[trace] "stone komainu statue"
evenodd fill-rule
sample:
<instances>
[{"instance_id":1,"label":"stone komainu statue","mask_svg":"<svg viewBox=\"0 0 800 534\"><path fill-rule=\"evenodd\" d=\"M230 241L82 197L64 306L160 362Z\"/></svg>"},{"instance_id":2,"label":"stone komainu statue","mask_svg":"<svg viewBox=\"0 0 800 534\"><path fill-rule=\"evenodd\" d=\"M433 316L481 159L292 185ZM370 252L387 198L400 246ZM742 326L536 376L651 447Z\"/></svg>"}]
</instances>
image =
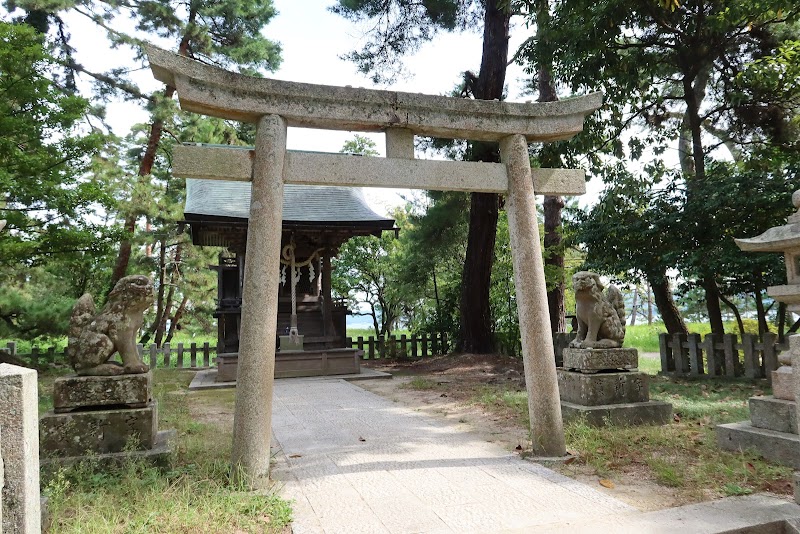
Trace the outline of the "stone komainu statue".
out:
<instances>
[{"instance_id":1,"label":"stone komainu statue","mask_svg":"<svg viewBox=\"0 0 800 534\"><path fill-rule=\"evenodd\" d=\"M79 375L111 375L144 373L148 371L148 366L141 361L136 348L136 336L142 325L144 312L153 302L154 293L152 284L148 277L138 275L121 278L109 295L108 302L98 314L91 294L87 293L80 297L74 306L70 321L67 354L71 365ZM119 351L123 364L108 361L112 356Z\"/></svg>"},{"instance_id":2,"label":"stone komainu statue","mask_svg":"<svg viewBox=\"0 0 800 534\"><path fill-rule=\"evenodd\" d=\"M576 298L576 313L578 321L578 332L576 338L570 343L570 347L579 348L612 348L621 347L625 336L625 313L623 297L619 289L613 285L609 285L604 295L602 283L598 274L586 271L580 271L573 276L573 286Z\"/></svg>"}]
</instances>

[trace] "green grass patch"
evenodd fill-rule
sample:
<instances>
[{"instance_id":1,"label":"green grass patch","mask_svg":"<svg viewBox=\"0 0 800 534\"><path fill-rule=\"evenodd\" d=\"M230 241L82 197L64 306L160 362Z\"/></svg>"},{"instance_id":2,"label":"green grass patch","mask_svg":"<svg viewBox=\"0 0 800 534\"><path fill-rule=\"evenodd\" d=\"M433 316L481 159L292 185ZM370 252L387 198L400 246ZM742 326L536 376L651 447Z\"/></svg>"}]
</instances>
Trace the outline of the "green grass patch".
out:
<instances>
[{"instance_id":1,"label":"green grass patch","mask_svg":"<svg viewBox=\"0 0 800 534\"><path fill-rule=\"evenodd\" d=\"M53 522L52 531L66 533L149 533L198 532L224 533L235 532L282 532L291 519L291 507L272 492L250 492L232 484L229 478L231 436L217 425L196 421L190 416L189 402L212 403L233 401L233 394L227 393L206 398L205 393L188 395L185 391L192 373L170 370L156 370L154 374L154 393L159 402L159 429L177 429L174 457L170 469L161 470L139 461L130 461L119 467L101 469L91 460L70 468L60 470L42 479L43 492L49 497L49 509ZM44 377L39 384L46 386L49 378Z\"/></svg>"}]
</instances>

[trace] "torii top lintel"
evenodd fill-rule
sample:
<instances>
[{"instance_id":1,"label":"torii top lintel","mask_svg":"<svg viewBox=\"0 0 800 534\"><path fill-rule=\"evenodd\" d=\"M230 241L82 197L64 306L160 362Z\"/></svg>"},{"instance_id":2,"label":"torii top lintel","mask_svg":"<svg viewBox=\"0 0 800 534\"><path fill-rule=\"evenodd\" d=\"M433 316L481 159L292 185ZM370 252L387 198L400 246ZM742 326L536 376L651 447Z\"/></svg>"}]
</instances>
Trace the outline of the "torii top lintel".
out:
<instances>
[{"instance_id":1,"label":"torii top lintel","mask_svg":"<svg viewBox=\"0 0 800 534\"><path fill-rule=\"evenodd\" d=\"M496 141L513 134L521 134L530 142L568 139L582 130L584 118L602 105L602 94L598 92L554 102L540 103L516 103L466 99L391 91L309 84L246 76L208 65L153 46L147 45L145 49L155 78L176 88L182 109L206 115L247 122L257 122L260 117L269 114L281 115L289 126L354 131L383 131L393 128L405 128L417 135L485 141Z\"/></svg>"}]
</instances>

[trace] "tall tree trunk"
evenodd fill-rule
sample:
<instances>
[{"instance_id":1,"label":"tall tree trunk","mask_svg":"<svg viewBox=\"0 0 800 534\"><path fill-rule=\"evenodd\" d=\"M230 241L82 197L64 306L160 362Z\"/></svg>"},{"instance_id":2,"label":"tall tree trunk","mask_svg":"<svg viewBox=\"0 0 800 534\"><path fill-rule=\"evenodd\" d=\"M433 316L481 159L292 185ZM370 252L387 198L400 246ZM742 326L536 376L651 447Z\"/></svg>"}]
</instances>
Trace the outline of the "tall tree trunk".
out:
<instances>
[{"instance_id":1,"label":"tall tree trunk","mask_svg":"<svg viewBox=\"0 0 800 534\"><path fill-rule=\"evenodd\" d=\"M785 339L785 331L787 308L787 304L780 302L778 308L777 316L778 336L778 342L783 343Z\"/></svg>"},{"instance_id":2,"label":"tall tree trunk","mask_svg":"<svg viewBox=\"0 0 800 534\"><path fill-rule=\"evenodd\" d=\"M130 212L126 215L123 226L127 237L122 240L111 279L109 293L119 280L126 275L132 251L132 238L134 234L137 220L140 214L140 206L145 203L148 199L132 198ZM157 151L163 131L164 124L162 119L154 119L151 125L146 149L139 165L137 183L144 183L147 176L151 173ZM164 99L171 99L175 92L175 87L166 86L164 93Z\"/></svg>"},{"instance_id":3,"label":"tall tree trunk","mask_svg":"<svg viewBox=\"0 0 800 534\"><path fill-rule=\"evenodd\" d=\"M544 261L547 271L555 274L557 280L549 280L550 288L547 293L548 306L552 333L566 332L564 295L565 291L564 268L564 258L561 246L562 241L561 218L564 200L561 196L548 196L544 198L543 208L544 216L544 249L546 255ZM552 79L552 65L547 63L537 65L537 75L538 102L550 102L559 100ZM537 46L547 47L547 32L550 22L549 0L538 0L536 6ZM541 167L558 168L563 167L560 155L554 145L546 144L541 151L540 163Z\"/></svg>"},{"instance_id":4,"label":"tall tree trunk","mask_svg":"<svg viewBox=\"0 0 800 534\"><path fill-rule=\"evenodd\" d=\"M460 307L461 320L459 336L458 350L463 352L488 353L493 351L492 329L489 296L491 273L499 206L498 194L484 193L471 193L468 241L462 280ZM503 0L487 0L484 15L483 50L480 70L473 92L475 98L487 100L502 99L508 55L508 43L510 14L503 6ZM499 162L499 151L496 144L474 143L472 147L472 160L476 161Z\"/></svg>"},{"instance_id":5,"label":"tall tree trunk","mask_svg":"<svg viewBox=\"0 0 800 534\"><path fill-rule=\"evenodd\" d=\"M171 320L169 330L164 343L170 343L178 326L185 310L186 305L188 302L189 297L185 294L182 299L180 304Z\"/></svg>"},{"instance_id":6,"label":"tall tree trunk","mask_svg":"<svg viewBox=\"0 0 800 534\"><path fill-rule=\"evenodd\" d=\"M633 301L631 311L631 317L630 326L635 326L637 312L638 298L638 287L634 287Z\"/></svg>"},{"instance_id":7,"label":"tall tree trunk","mask_svg":"<svg viewBox=\"0 0 800 534\"><path fill-rule=\"evenodd\" d=\"M155 331L155 337L154 341L156 345L161 346L165 333L167 322L170 316L174 298L175 286L171 284L165 300L164 309L157 327Z\"/></svg>"},{"instance_id":8,"label":"tall tree trunk","mask_svg":"<svg viewBox=\"0 0 800 534\"><path fill-rule=\"evenodd\" d=\"M759 338L763 339L764 334L769 331L766 314L766 312L763 301L763 278L761 272L755 272L754 275L756 289L754 295L757 314L759 333Z\"/></svg>"},{"instance_id":9,"label":"tall tree trunk","mask_svg":"<svg viewBox=\"0 0 800 534\"><path fill-rule=\"evenodd\" d=\"M740 336L744 336L745 332L744 326L741 315L736 305L726 297L720 293L719 296L720 300L732 311L735 317L740 334Z\"/></svg>"},{"instance_id":10,"label":"tall tree trunk","mask_svg":"<svg viewBox=\"0 0 800 534\"><path fill-rule=\"evenodd\" d=\"M648 313L647 311L648 317L648 325L652 325L653 322L652 295L651 287L649 283L647 283L647 301Z\"/></svg>"},{"instance_id":11,"label":"tall tree trunk","mask_svg":"<svg viewBox=\"0 0 800 534\"><path fill-rule=\"evenodd\" d=\"M648 277L648 282L651 286L654 300L668 333L673 334L677 333L688 334L688 331L682 318L674 302L667 277L663 275Z\"/></svg>"},{"instance_id":12,"label":"tall tree trunk","mask_svg":"<svg viewBox=\"0 0 800 534\"><path fill-rule=\"evenodd\" d=\"M715 280L712 275L706 275L701 282L705 292L706 306L712 333L716 335L721 336L725 333L720 304L721 295Z\"/></svg>"},{"instance_id":13,"label":"tall tree trunk","mask_svg":"<svg viewBox=\"0 0 800 534\"><path fill-rule=\"evenodd\" d=\"M132 199L133 206L131 212L127 214L123 225L127 236L121 243L114 269L112 274L109 292L121 278L125 276L130 260L132 249L130 237L134 235L136 222L139 214L137 210L137 199ZM138 169L138 182L143 183L146 177L151 174L156 155L163 131L164 123L162 119L153 118L146 148ZM179 44L178 54L188 57L191 35L187 33L182 38ZM191 6L187 20L187 28L193 28L197 15L196 6ZM166 86L164 92L164 101L172 98L176 90L173 86ZM138 199L143 203L147 199Z\"/></svg>"},{"instance_id":14,"label":"tall tree trunk","mask_svg":"<svg viewBox=\"0 0 800 534\"><path fill-rule=\"evenodd\" d=\"M149 342L161 322L164 308L164 297L166 277L166 243L164 239L160 240L159 254L158 287L156 301L156 314L149 328L145 331L140 340L140 344L145 344Z\"/></svg>"}]
</instances>

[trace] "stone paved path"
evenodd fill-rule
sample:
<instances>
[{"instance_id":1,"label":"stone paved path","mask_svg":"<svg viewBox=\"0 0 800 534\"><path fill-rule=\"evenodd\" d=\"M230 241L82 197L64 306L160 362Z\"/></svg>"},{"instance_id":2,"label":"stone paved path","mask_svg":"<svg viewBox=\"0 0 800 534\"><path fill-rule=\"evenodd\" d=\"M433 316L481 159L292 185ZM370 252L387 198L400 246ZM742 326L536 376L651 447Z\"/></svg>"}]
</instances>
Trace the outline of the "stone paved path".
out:
<instances>
[{"instance_id":1,"label":"stone paved path","mask_svg":"<svg viewBox=\"0 0 800 534\"><path fill-rule=\"evenodd\" d=\"M283 484L282 495L294 501L294 532L356 533L477 532L484 533L508 530L535 532L545 525L561 525L636 511L632 507L539 465L521 459L476 436L457 429L449 423L415 412L342 380L316 381L296 379L276 381L273 418L273 437L281 449L272 475Z\"/></svg>"}]
</instances>

